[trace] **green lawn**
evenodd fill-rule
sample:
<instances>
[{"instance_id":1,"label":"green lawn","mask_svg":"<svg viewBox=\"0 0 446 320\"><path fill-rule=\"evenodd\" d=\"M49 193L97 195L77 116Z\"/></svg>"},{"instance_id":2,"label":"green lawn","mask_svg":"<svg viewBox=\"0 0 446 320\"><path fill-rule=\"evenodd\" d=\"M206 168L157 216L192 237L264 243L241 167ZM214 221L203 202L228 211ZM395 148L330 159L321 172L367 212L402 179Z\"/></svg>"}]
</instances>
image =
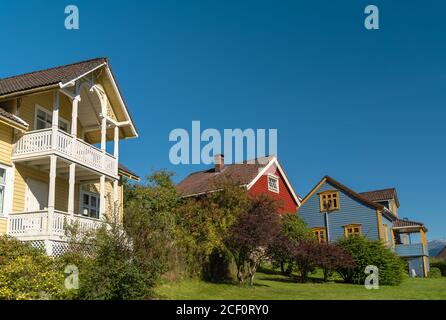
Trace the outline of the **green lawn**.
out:
<instances>
[{"instance_id":1,"label":"green lawn","mask_svg":"<svg viewBox=\"0 0 446 320\"><path fill-rule=\"evenodd\" d=\"M345 299L349 300L368 299L446 299L446 278L406 279L401 286L382 286L377 290L367 290L364 286L347 284L335 282L323 283L311 283L301 284L280 275L272 274L258 273L256 282L254 287L239 286L235 284L218 284L208 283L198 280L188 280L180 282L171 282L162 284L156 288L158 299L175 299L179 300L190 299L207 300L205 299L219 300L234 299L238 300L275 299L279 300L318 299L326 300L333 299Z\"/></svg>"}]
</instances>

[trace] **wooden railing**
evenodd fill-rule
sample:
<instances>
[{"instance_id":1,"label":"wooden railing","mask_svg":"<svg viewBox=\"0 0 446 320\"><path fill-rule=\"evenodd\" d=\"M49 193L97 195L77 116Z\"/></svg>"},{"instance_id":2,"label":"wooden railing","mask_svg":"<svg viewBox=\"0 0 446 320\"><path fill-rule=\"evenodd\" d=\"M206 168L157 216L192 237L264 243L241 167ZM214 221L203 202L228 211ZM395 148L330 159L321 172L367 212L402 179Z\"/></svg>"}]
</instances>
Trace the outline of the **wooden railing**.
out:
<instances>
[{"instance_id":1,"label":"wooden railing","mask_svg":"<svg viewBox=\"0 0 446 320\"><path fill-rule=\"evenodd\" d=\"M57 130L54 135L52 129L46 129L42 130L32 131L25 134L16 143L13 154L13 158L23 158L40 154L45 154L55 152L77 163L112 176L117 176L117 159L107 153L103 152L98 148L68 134L61 130Z\"/></svg>"},{"instance_id":2,"label":"wooden railing","mask_svg":"<svg viewBox=\"0 0 446 320\"><path fill-rule=\"evenodd\" d=\"M55 211L50 215L46 209L42 211L22 213L13 213L9 215L9 221L8 234L20 238L29 238L45 236L58 236L63 237L67 235L67 227L76 224L78 232L85 233L95 230L101 226L104 222L100 220L78 215L74 215L72 216L67 213L60 211ZM49 216L51 217L51 221L47 220Z\"/></svg>"}]
</instances>

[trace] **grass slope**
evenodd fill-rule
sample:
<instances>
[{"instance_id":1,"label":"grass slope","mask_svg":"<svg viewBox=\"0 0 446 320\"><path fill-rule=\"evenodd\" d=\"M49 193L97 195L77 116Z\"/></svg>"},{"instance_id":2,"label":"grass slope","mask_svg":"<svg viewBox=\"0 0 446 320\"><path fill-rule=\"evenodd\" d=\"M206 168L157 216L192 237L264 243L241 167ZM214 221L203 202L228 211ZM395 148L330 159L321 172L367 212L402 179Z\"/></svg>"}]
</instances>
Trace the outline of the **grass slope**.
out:
<instances>
[{"instance_id":1,"label":"grass slope","mask_svg":"<svg viewBox=\"0 0 446 320\"><path fill-rule=\"evenodd\" d=\"M321 283L310 283L302 284L283 276L275 274L258 273L254 287L239 286L235 284L219 284L209 283L198 280L188 280L180 282L172 282L161 284L157 289L158 299L173 299L178 300L191 299L204 300L208 299L215 300L226 300L230 299L243 300L271 299L280 300L297 300L304 299L313 300L317 299L322 300L342 299L347 300L358 300L379 299L383 300L400 299L446 299L446 278L406 279L401 286L382 286L377 290L368 290L363 286L346 284L337 282Z\"/></svg>"}]
</instances>

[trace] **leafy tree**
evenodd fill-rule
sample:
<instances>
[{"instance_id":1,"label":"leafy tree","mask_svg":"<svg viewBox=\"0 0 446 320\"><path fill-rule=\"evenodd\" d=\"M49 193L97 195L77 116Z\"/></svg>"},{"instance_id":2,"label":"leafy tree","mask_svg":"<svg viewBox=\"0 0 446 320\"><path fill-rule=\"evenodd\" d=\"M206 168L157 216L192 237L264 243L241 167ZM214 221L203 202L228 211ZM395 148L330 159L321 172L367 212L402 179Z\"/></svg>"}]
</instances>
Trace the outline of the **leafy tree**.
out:
<instances>
[{"instance_id":1,"label":"leafy tree","mask_svg":"<svg viewBox=\"0 0 446 320\"><path fill-rule=\"evenodd\" d=\"M178 220L181 246L186 253L187 264L193 273L201 276L206 280L216 281L227 280L230 276L230 261L224 240L226 239L231 226L239 215L246 211L246 207L249 202L248 194L246 190L240 187L240 183L226 176L216 187L218 191L196 198L189 198L183 201L181 205L177 207L177 215Z\"/></svg>"},{"instance_id":2,"label":"leafy tree","mask_svg":"<svg viewBox=\"0 0 446 320\"><path fill-rule=\"evenodd\" d=\"M313 234L306 224L300 217L295 214L287 214L282 216L281 221L281 236L276 239L269 247L269 253L273 261L273 265L279 266L283 274L291 275L293 268L293 259L291 253L294 249L294 245L300 241L313 239Z\"/></svg>"},{"instance_id":3,"label":"leafy tree","mask_svg":"<svg viewBox=\"0 0 446 320\"><path fill-rule=\"evenodd\" d=\"M369 265L373 265L377 267L379 271L379 283L383 285L398 285L403 281L405 274L405 265L402 259L397 256L380 242L378 241L374 241L361 237L349 237L339 241L338 245L351 255L355 265L355 268L350 268L342 267L337 269L338 273L343 277L346 282L352 283L363 284L367 275L365 273L365 268Z\"/></svg>"},{"instance_id":4,"label":"leafy tree","mask_svg":"<svg viewBox=\"0 0 446 320\"><path fill-rule=\"evenodd\" d=\"M251 199L245 212L238 216L231 228L225 242L229 250L233 255L237 269L237 278L239 283L243 283L249 277L249 284L253 285L255 274L261 262L267 258L268 254L267 248L271 245L280 233L280 217L277 211L277 206L274 200L266 196L262 195Z\"/></svg>"}]
</instances>

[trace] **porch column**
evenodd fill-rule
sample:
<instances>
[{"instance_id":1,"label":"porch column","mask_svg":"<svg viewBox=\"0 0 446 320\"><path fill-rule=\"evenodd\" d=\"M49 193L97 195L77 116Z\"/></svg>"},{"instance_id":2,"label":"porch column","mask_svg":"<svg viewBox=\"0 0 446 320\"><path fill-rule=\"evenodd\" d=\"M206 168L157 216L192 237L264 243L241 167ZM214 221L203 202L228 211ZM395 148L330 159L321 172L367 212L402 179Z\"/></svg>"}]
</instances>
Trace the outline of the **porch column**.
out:
<instances>
[{"instance_id":1,"label":"porch column","mask_svg":"<svg viewBox=\"0 0 446 320\"><path fill-rule=\"evenodd\" d=\"M74 137L78 136L77 135L77 128L78 110L78 104L80 100L80 95L76 95L72 102L72 112L71 131L71 135Z\"/></svg>"},{"instance_id":2,"label":"porch column","mask_svg":"<svg viewBox=\"0 0 446 320\"><path fill-rule=\"evenodd\" d=\"M113 211L114 211L113 213L115 221L116 223L119 219L119 194L118 196L119 188L119 180L114 180L113 185Z\"/></svg>"},{"instance_id":3,"label":"porch column","mask_svg":"<svg viewBox=\"0 0 446 320\"><path fill-rule=\"evenodd\" d=\"M114 149L115 167L115 174L118 174L118 169L119 163L118 165L119 151L119 128L120 127L116 126L114 128Z\"/></svg>"},{"instance_id":4,"label":"porch column","mask_svg":"<svg viewBox=\"0 0 446 320\"><path fill-rule=\"evenodd\" d=\"M68 211L69 215L73 216L74 214L74 205L75 185L75 175L76 165L75 163L71 163L69 167L69 185L68 204Z\"/></svg>"},{"instance_id":5,"label":"porch column","mask_svg":"<svg viewBox=\"0 0 446 320\"><path fill-rule=\"evenodd\" d=\"M101 149L104 154L105 154L106 150L106 130L107 120L104 114L101 121Z\"/></svg>"},{"instance_id":6,"label":"porch column","mask_svg":"<svg viewBox=\"0 0 446 320\"><path fill-rule=\"evenodd\" d=\"M56 147L57 142L56 135L58 130L59 124L59 107L60 101L59 96L59 92L57 89L54 93L53 102L52 125L52 146L54 150Z\"/></svg>"},{"instance_id":7,"label":"porch column","mask_svg":"<svg viewBox=\"0 0 446 320\"><path fill-rule=\"evenodd\" d=\"M52 224L55 207L55 195L56 179L57 157L58 156L52 155L50 157L50 165L49 182L48 203L48 213L47 230L49 234L52 232Z\"/></svg>"},{"instance_id":8,"label":"porch column","mask_svg":"<svg viewBox=\"0 0 446 320\"><path fill-rule=\"evenodd\" d=\"M105 211L105 175L101 175L100 178L100 217L98 218L102 219L104 217Z\"/></svg>"}]
</instances>

